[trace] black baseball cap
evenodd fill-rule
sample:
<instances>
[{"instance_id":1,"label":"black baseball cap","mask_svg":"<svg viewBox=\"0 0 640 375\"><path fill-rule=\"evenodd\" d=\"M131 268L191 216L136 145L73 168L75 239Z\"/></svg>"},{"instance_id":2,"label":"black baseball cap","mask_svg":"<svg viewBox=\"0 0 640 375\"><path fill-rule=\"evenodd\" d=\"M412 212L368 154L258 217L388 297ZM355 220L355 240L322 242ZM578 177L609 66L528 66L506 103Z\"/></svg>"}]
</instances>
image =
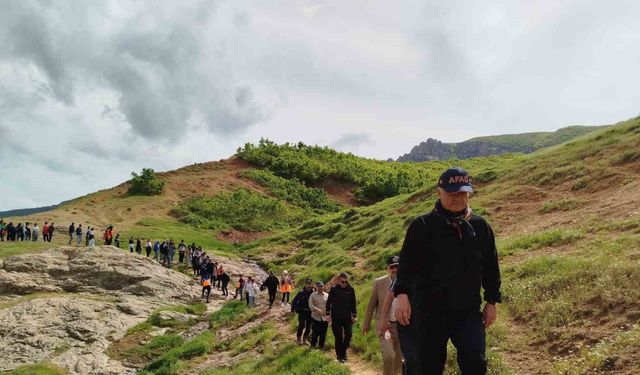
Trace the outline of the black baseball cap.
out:
<instances>
[{"instance_id":1,"label":"black baseball cap","mask_svg":"<svg viewBox=\"0 0 640 375\"><path fill-rule=\"evenodd\" d=\"M400 258L398 255L393 255L388 258L387 263L388 266L397 265L399 264Z\"/></svg>"},{"instance_id":2,"label":"black baseball cap","mask_svg":"<svg viewBox=\"0 0 640 375\"><path fill-rule=\"evenodd\" d=\"M440 177L438 183L438 187L442 188L445 192L449 193L464 192L473 192L473 188L471 182L471 178L467 172L467 171L459 167L454 167L446 170Z\"/></svg>"}]
</instances>

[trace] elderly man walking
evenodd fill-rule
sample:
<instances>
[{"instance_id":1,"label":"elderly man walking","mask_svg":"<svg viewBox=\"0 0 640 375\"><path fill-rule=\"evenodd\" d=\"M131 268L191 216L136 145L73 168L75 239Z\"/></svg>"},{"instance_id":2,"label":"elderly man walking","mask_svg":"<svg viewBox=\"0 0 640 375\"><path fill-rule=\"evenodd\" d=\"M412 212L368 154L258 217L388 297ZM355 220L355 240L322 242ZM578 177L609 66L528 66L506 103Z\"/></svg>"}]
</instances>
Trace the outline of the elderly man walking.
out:
<instances>
[{"instance_id":1,"label":"elderly man walking","mask_svg":"<svg viewBox=\"0 0 640 375\"><path fill-rule=\"evenodd\" d=\"M400 256L402 260L394 288L396 299L395 314L399 324L400 342L409 375L439 375L443 372L447 354L447 344L450 339L457 350L457 361L462 375L484 375L487 371L485 329L495 322L497 314L495 304L501 302L501 280L494 234L489 224L481 217L472 213L469 204L470 194L473 190L468 172L460 168L450 168L441 175L438 184L438 199L432 212L415 219L408 228ZM485 304L481 313L481 287L484 291Z\"/></svg>"},{"instance_id":2,"label":"elderly man walking","mask_svg":"<svg viewBox=\"0 0 640 375\"><path fill-rule=\"evenodd\" d=\"M402 358L396 325L395 324L395 317L384 316L384 302L387 296L390 292L390 288L396 279L400 258L396 255L389 257L387 261L387 275L379 278L375 279L373 286L371 295L368 303L362 328L362 332L366 335L370 329L372 319L375 311L376 315L376 334L380 333L379 337L382 355L384 375L394 375L401 374L402 370ZM384 326L388 328L383 330L380 328ZM387 329L389 332L385 334Z\"/></svg>"}]
</instances>

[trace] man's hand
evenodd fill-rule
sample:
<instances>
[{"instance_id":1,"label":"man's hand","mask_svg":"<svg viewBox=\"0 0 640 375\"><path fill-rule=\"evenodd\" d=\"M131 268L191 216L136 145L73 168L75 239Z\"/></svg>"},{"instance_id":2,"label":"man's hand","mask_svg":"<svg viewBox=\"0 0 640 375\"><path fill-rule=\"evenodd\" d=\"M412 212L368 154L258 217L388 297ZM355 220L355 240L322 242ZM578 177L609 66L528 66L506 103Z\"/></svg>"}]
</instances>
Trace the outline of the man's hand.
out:
<instances>
[{"instance_id":1,"label":"man's hand","mask_svg":"<svg viewBox=\"0 0 640 375\"><path fill-rule=\"evenodd\" d=\"M493 304L487 303L484 308L483 313L484 326L487 328L489 327L496 321L497 317L497 310L495 305Z\"/></svg>"},{"instance_id":2,"label":"man's hand","mask_svg":"<svg viewBox=\"0 0 640 375\"><path fill-rule=\"evenodd\" d=\"M370 327L369 325L364 325L364 323L361 330L363 335L367 335L368 331L369 333Z\"/></svg>"},{"instance_id":3,"label":"man's hand","mask_svg":"<svg viewBox=\"0 0 640 375\"><path fill-rule=\"evenodd\" d=\"M332 319L330 315L327 315L326 320L326 322L329 324L327 325L331 325Z\"/></svg>"},{"instance_id":4,"label":"man's hand","mask_svg":"<svg viewBox=\"0 0 640 375\"><path fill-rule=\"evenodd\" d=\"M398 323L404 326L406 326L410 324L411 311L411 307L409 299L406 294L401 294L397 296L395 313Z\"/></svg>"},{"instance_id":5,"label":"man's hand","mask_svg":"<svg viewBox=\"0 0 640 375\"><path fill-rule=\"evenodd\" d=\"M357 322L357 318L356 317L352 317L351 322L352 320L352 324L355 324Z\"/></svg>"},{"instance_id":6,"label":"man's hand","mask_svg":"<svg viewBox=\"0 0 640 375\"><path fill-rule=\"evenodd\" d=\"M386 320L382 322L382 323L376 332L376 336L379 337L383 337L384 334L386 330L388 330L390 327L389 322Z\"/></svg>"}]
</instances>

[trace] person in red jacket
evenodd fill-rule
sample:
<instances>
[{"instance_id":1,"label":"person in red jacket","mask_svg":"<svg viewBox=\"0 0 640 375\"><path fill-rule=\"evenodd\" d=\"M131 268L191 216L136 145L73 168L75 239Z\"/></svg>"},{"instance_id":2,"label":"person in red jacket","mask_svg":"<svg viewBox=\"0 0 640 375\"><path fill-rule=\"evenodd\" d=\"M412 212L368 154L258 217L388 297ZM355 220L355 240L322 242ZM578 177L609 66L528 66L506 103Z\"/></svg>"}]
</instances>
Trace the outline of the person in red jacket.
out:
<instances>
[{"instance_id":1,"label":"person in red jacket","mask_svg":"<svg viewBox=\"0 0 640 375\"><path fill-rule=\"evenodd\" d=\"M45 221L44 225L42 229L42 233L43 241L46 242L48 241L49 230L49 226L48 222Z\"/></svg>"}]
</instances>

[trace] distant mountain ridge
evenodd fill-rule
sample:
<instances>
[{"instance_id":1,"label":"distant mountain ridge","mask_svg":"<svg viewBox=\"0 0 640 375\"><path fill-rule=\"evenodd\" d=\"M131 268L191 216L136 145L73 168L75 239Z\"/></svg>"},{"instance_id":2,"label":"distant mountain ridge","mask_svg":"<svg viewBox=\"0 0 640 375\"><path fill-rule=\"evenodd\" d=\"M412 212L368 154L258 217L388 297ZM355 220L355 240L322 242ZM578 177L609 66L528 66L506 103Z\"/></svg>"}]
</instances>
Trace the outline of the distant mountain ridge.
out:
<instances>
[{"instance_id":1,"label":"distant mountain ridge","mask_svg":"<svg viewBox=\"0 0 640 375\"><path fill-rule=\"evenodd\" d=\"M510 153L530 153L542 148L554 146L603 128L607 126L569 126L553 132L537 132L478 137L459 143L444 143L436 139L430 138L416 146L410 152L399 157L396 161L403 162L419 162L433 160L443 160L455 158L464 159Z\"/></svg>"},{"instance_id":2,"label":"distant mountain ridge","mask_svg":"<svg viewBox=\"0 0 640 375\"><path fill-rule=\"evenodd\" d=\"M25 216L35 214L52 210L67 202L69 202L65 201L55 205L38 207L32 208L21 209L17 209L5 211L0 212L0 218L7 217L12 217Z\"/></svg>"}]
</instances>

